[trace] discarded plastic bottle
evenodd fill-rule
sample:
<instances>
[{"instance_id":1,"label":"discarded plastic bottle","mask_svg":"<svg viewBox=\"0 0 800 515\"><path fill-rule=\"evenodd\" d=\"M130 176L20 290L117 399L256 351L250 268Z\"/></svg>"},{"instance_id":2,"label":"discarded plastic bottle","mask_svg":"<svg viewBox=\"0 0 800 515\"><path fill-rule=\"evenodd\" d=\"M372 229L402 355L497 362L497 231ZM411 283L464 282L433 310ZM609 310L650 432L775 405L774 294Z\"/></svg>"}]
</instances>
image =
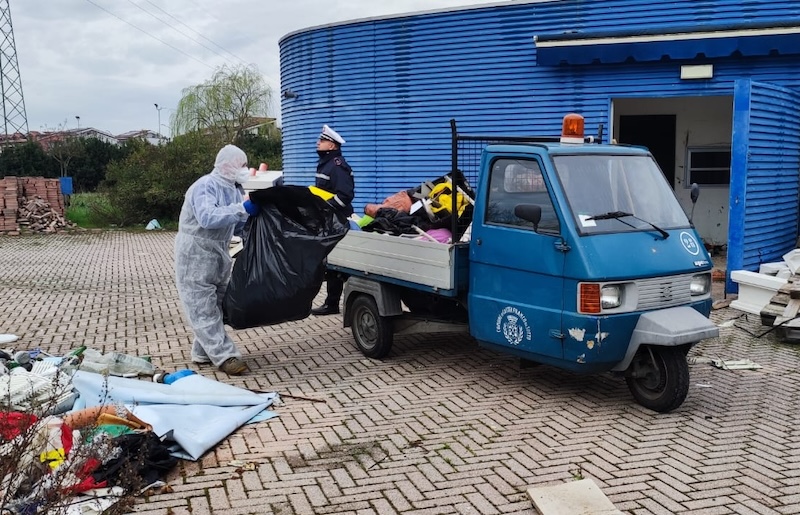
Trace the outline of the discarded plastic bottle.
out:
<instances>
[{"instance_id":1,"label":"discarded plastic bottle","mask_svg":"<svg viewBox=\"0 0 800 515\"><path fill-rule=\"evenodd\" d=\"M66 356L70 357L74 356L78 357L80 356L86 351L87 347L85 346L80 346L72 351Z\"/></svg>"},{"instance_id":2,"label":"discarded plastic bottle","mask_svg":"<svg viewBox=\"0 0 800 515\"><path fill-rule=\"evenodd\" d=\"M81 370L120 376L127 377L134 377L138 375L152 376L155 371L155 368L152 363L138 357L116 352L111 352L104 354L92 349L86 349L83 353L83 360L80 366Z\"/></svg>"},{"instance_id":3,"label":"discarded plastic bottle","mask_svg":"<svg viewBox=\"0 0 800 515\"><path fill-rule=\"evenodd\" d=\"M167 374L163 378L163 384L171 384L180 379L184 377L196 374L196 372L192 370L188 369L183 369Z\"/></svg>"}]
</instances>

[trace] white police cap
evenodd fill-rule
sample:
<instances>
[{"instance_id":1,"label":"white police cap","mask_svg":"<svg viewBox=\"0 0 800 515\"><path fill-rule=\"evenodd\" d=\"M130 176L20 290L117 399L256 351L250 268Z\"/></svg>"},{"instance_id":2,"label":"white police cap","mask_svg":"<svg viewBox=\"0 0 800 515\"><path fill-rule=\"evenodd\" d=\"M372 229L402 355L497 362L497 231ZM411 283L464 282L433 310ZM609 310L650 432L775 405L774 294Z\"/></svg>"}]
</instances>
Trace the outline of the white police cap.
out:
<instances>
[{"instance_id":1,"label":"white police cap","mask_svg":"<svg viewBox=\"0 0 800 515\"><path fill-rule=\"evenodd\" d=\"M325 124L322 129L319 139L323 139L331 141L338 144L338 145L342 145L346 143L345 139L341 137L338 133Z\"/></svg>"}]
</instances>

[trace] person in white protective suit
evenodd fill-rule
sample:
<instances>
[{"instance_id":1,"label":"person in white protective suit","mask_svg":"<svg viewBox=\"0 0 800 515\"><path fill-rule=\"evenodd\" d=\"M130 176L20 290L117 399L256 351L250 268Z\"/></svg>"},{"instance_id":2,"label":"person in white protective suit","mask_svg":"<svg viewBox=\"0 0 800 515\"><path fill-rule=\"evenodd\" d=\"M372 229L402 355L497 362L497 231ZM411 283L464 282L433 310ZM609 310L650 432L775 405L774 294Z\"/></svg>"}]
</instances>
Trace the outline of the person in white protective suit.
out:
<instances>
[{"instance_id":1,"label":"person in white protective suit","mask_svg":"<svg viewBox=\"0 0 800 515\"><path fill-rule=\"evenodd\" d=\"M238 184L243 184L250 176L245 152L233 145L226 145L217 154L213 170L193 183L187 191L180 214L178 233L175 243L176 284L185 314L194 333L190 359L196 363L211 363L229 375L239 375L248 370L236 345L226 332L223 323L222 301L231 275L232 261L228 249L233 234L240 231L248 216L258 214L258 206L243 196L243 191Z\"/></svg>"}]
</instances>

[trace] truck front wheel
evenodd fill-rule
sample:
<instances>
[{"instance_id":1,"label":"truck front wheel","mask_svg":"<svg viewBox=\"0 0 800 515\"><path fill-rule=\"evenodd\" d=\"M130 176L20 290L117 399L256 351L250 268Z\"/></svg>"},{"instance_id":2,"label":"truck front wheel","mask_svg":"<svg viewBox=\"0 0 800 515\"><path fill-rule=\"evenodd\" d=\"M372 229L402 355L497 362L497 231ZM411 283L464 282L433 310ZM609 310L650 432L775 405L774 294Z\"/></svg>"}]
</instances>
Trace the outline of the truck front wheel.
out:
<instances>
[{"instance_id":1,"label":"truck front wheel","mask_svg":"<svg viewBox=\"0 0 800 515\"><path fill-rule=\"evenodd\" d=\"M689 370L686 355L681 349L674 347L652 346L641 346L637 352L626 374L626 382L633 396L640 405L655 411L665 413L672 411L681 405L687 396L689 387Z\"/></svg>"},{"instance_id":2,"label":"truck front wheel","mask_svg":"<svg viewBox=\"0 0 800 515\"><path fill-rule=\"evenodd\" d=\"M391 318L380 316L375 300L371 296L365 295L359 295L353 302L350 309L352 314L352 330L355 341L358 347L365 356L378 359L386 357L391 350L393 339L393 330Z\"/></svg>"}]
</instances>

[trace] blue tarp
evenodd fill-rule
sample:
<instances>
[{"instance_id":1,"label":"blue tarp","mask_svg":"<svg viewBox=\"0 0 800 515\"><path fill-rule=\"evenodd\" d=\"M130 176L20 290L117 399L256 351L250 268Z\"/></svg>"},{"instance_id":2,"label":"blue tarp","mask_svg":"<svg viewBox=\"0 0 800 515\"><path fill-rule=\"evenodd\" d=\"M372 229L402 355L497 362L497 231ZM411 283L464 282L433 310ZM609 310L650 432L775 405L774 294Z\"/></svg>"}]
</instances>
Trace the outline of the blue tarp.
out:
<instances>
[{"instance_id":1,"label":"blue tarp","mask_svg":"<svg viewBox=\"0 0 800 515\"><path fill-rule=\"evenodd\" d=\"M73 409L103 405L123 404L138 417L153 426L153 431L159 436L175 442L180 448L172 454L185 459L197 460L207 451L250 420L260 415L259 421L277 416L275 412L265 411L273 402L277 393L259 394L195 374L183 377L171 384L164 384L135 379L122 378L78 371L73 375L73 384L80 393L79 401Z\"/></svg>"}]
</instances>

